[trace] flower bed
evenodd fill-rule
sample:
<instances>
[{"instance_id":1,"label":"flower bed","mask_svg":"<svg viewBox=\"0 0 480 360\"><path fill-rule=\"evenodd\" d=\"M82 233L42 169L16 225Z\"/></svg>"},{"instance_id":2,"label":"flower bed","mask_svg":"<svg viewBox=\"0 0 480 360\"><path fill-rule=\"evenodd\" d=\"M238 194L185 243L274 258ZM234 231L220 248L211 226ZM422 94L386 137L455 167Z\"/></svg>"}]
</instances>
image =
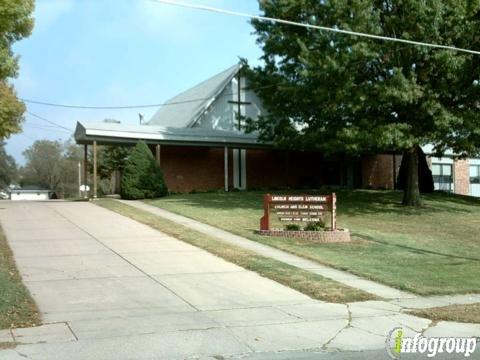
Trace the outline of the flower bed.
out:
<instances>
[{"instance_id":1,"label":"flower bed","mask_svg":"<svg viewBox=\"0 0 480 360\"><path fill-rule=\"evenodd\" d=\"M320 231L293 231L278 229L272 229L270 230L256 230L255 233L260 235L267 236L271 236L293 238L298 238L303 239L310 240L314 242L325 243L346 242L350 242L351 238L349 230L345 229L341 229Z\"/></svg>"}]
</instances>

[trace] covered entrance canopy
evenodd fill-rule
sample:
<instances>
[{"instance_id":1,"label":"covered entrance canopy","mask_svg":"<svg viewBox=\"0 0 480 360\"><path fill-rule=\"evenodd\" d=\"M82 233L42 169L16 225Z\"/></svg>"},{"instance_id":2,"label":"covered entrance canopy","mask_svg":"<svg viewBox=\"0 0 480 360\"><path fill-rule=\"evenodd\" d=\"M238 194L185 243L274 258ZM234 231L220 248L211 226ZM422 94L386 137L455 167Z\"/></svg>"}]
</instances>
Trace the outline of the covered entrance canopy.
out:
<instances>
[{"instance_id":1,"label":"covered entrance canopy","mask_svg":"<svg viewBox=\"0 0 480 360\"><path fill-rule=\"evenodd\" d=\"M93 145L93 198L97 197L97 145L111 145L128 146L135 145L138 141L143 140L149 145L155 147L155 157L160 166L161 145L167 145L194 147L223 148L224 152L223 170L224 174L224 188L228 192L229 176L229 149L272 149L274 145L267 143L260 143L256 134L248 134L235 130L231 131L202 128L176 128L151 125L125 125L114 122L89 123L77 122L74 136L77 144L84 144L84 185L88 179L87 166L88 145Z\"/></svg>"}]
</instances>

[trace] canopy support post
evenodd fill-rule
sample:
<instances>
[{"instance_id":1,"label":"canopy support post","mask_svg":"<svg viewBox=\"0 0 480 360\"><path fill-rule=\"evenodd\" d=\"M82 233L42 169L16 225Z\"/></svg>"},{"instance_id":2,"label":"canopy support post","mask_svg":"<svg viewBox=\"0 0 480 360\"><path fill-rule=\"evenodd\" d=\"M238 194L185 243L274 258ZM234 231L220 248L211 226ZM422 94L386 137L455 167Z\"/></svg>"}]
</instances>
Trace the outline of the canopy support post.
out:
<instances>
[{"instance_id":1,"label":"canopy support post","mask_svg":"<svg viewBox=\"0 0 480 360\"><path fill-rule=\"evenodd\" d=\"M228 192L229 179L228 170L228 148L226 145L224 148L224 188L225 192Z\"/></svg>"},{"instance_id":2,"label":"canopy support post","mask_svg":"<svg viewBox=\"0 0 480 360\"><path fill-rule=\"evenodd\" d=\"M97 142L95 139L93 142L93 199L97 199Z\"/></svg>"},{"instance_id":3,"label":"canopy support post","mask_svg":"<svg viewBox=\"0 0 480 360\"><path fill-rule=\"evenodd\" d=\"M157 144L155 148L156 152L156 161L159 167L161 164L161 145L159 144Z\"/></svg>"},{"instance_id":4,"label":"canopy support post","mask_svg":"<svg viewBox=\"0 0 480 360\"><path fill-rule=\"evenodd\" d=\"M83 179L84 191L83 196L86 200L88 197L88 193L87 189L88 181L88 144L85 144L84 147L84 160Z\"/></svg>"}]
</instances>

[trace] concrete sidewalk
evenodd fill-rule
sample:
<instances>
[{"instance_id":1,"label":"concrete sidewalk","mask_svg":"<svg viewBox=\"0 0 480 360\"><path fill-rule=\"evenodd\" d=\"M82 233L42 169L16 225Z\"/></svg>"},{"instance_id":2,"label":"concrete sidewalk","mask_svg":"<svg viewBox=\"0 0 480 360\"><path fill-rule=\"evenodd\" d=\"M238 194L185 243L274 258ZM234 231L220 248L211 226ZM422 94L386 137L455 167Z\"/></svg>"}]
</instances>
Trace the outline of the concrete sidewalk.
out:
<instances>
[{"instance_id":1,"label":"concrete sidewalk","mask_svg":"<svg viewBox=\"0 0 480 360\"><path fill-rule=\"evenodd\" d=\"M445 306L456 304L471 304L480 302L480 294L455 295L433 296L423 297L409 293L372 281L357 276L345 271L337 270L272 247L250 240L215 227L175 213L145 203L141 201L134 201L116 200L118 201L172 221L215 238L229 243L255 252L261 255L272 258L323 276L352 287L355 287L383 298L394 304L406 309L411 308L415 309Z\"/></svg>"},{"instance_id":2,"label":"concrete sidewalk","mask_svg":"<svg viewBox=\"0 0 480 360\"><path fill-rule=\"evenodd\" d=\"M181 215L176 214L141 201L133 201L117 200L123 203L162 217L205 234L240 247L253 251L261 255L272 258L331 279L349 286L354 287L378 296L385 299L402 299L415 298L415 295L372 281L365 279L347 272L334 269L278 249L273 248L231 233L207 224L192 219Z\"/></svg>"},{"instance_id":3,"label":"concrete sidewalk","mask_svg":"<svg viewBox=\"0 0 480 360\"><path fill-rule=\"evenodd\" d=\"M0 331L0 341L15 341L23 343L14 349L0 351L0 359L160 359L242 357L255 354L255 358L294 358L297 352L310 351L317 357L331 355L317 352L378 350L376 354L381 355L387 332L396 326L405 326L407 334L416 331L456 334L480 334L480 327L442 323L432 327L430 321L401 313L401 306L379 301L348 304L331 304L313 300L302 294L132 220L89 203L78 202L34 203L0 202L0 220L25 283L39 306L44 325L35 328ZM363 353L354 353L351 358L364 358Z\"/></svg>"}]
</instances>

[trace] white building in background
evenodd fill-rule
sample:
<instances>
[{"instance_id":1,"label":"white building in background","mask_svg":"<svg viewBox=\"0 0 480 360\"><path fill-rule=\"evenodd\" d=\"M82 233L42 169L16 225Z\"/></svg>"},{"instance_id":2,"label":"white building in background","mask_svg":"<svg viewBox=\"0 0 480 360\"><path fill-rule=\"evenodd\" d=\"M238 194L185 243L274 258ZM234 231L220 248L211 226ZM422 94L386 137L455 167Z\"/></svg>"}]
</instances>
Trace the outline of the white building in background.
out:
<instances>
[{"instance_id":1,"label":"white building in background","mask_svg":"<svg viewBox=\"0 0 480 360\"><path fill-rule=\"evenodd\" d=\"M456 159L455 155L450 151L446 152L445 156L440 158L431 156L432 150L432 146L426 146L424 149L430 164L434 181L435 190L441 190L463 195L468 195L476 197L480 197L480 159L478 158Z\"/></svg>"},{"instance_id":2,"label":"white building in background","mask_svg":"<svg viewBox=\"0 0 480 360\"><path fill-rule=\"evenodd\" d=\"M12 189L10 192L10 200L17 201L21 200L34 201L40 201L49 200L51 191L47 190L17 189Z\"/></svg>"}]
</instances>

